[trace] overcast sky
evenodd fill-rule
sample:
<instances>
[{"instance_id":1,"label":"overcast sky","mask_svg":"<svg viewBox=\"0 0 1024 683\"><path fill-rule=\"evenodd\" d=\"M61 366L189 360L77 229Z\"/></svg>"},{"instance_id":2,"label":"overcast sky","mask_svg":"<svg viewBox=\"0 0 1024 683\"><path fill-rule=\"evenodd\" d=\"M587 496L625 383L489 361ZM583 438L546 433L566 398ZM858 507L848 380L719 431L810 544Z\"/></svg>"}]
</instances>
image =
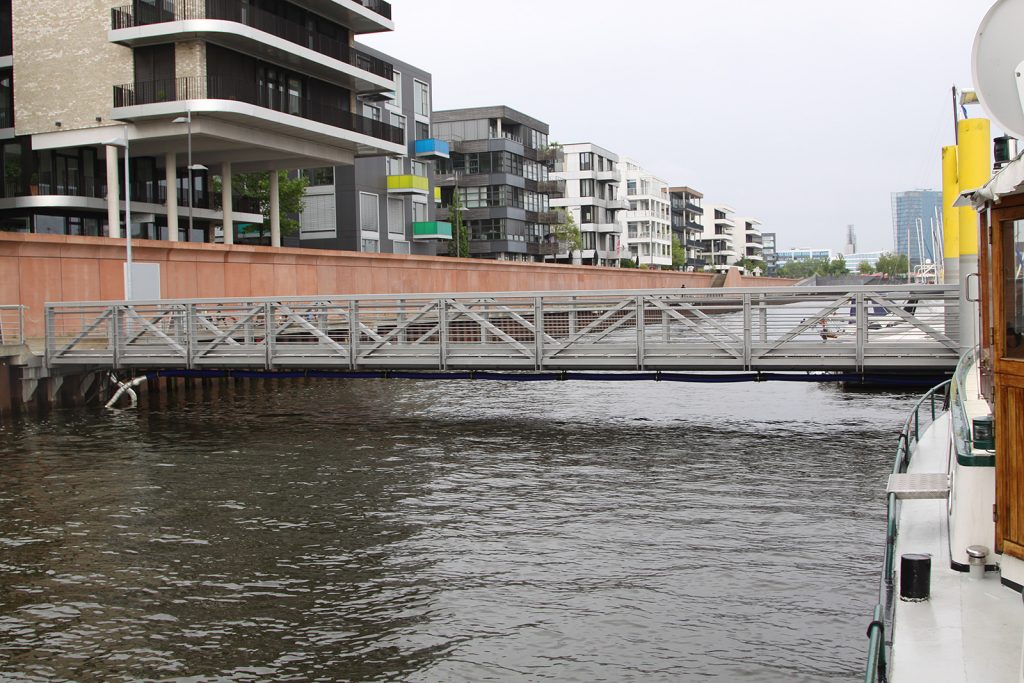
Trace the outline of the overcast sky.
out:
<instances>
[{"instance_id":1,"label":"overcast sky","mask_svg":"<svg viewBox=\"0 0 1024 683\"><path fill-rule=\"evenodd\" d=\"M953 143L950 87L971 87L970 55L975 32L992 0L578 0L392 0L396 31L359 39L433 74L435 109L505 104L550 124L552 141L591 142L637 160L648 170L673 184L688 185L705 193L705 202L720 202L764 222L762 230L778 232L779 247L808 246L842 249L847 224L856 225L859 251L892 250L890 192L912 189L940 189L940 146ZM976 106L970 116L984 115Z\"/></svg>"}]
</instances>

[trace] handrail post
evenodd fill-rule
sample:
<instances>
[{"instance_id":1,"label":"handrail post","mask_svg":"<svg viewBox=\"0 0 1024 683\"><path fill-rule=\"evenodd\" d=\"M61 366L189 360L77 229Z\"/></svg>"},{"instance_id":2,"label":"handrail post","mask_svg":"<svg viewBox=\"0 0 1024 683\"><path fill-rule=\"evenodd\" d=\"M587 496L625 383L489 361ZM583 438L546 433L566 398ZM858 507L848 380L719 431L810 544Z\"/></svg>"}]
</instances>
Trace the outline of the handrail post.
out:
<instances>
[{"instance_id":1,"label":"handrail post","mask_svg":"<svg viewBox=\"0 0 1024 683\"><path fill-rule=\"evenodd\" d=\"M194 359L196 346L195 342L196 330L195 322L196 308L194 303L190 303L186 305L185 314L185 332L186 336L185 345L187 357L186 360L186 366L190 371L194 366Z\"/></svg>"},{"instance_id":2,"label":"handrail post","mask_svg":"<svg viewBox=\"0 0 1024 683\"><path fill-rule=\"evenodd\" d=\"M27 337L25 331L25 326L24 322L25 316L25 311L26 307L23 305L19 305L18 310L18 342L22 344L27 344Z\"/></svg>"},{"instance_id":3,"label":"handrail post","mask_svg":"<svg viewBox=\"0 0 1024 683\"><path fill-rule=\"evenodd\" d=\"M350 301L349 310L349 362L350 370L357 370L358 347L360 332L358 320L358 302L354 299Z\"/></svg>"},{"instance_id":4,"label":"handrail post","mask_svg":"<svg viewBox=\"0 0 1024 683\"><path fill-rule=\"evenodd\" d=\"M857 293L854 300L855 302L854 310L855 320L855 352L856 356L855 363L858 372L863 372L865 368L865 353L868 327L865 306L865 299L863 293Z\"/></svg>"},{"instance_id":5,"label":"handrail post","mask_svg":"<svg viewBox=\"0 0 1024 683\"><path fill-rule=\"evenodd\" d=\"M112 365L114 369L119 369L121 352L120 345L121 341L120 306L114 304L111 308L111 326L112 354Z\"/></svg>"},{"instance_id":6,"label":"handrail post","mask_svg":"<svg viewBox=\"0 0 1024 683\"><path fill-rule=\"evenodd\" d=\"M534 319L535 351L535 370L539 371L543 369L544 344L544 319L543 300L541 296L534 299Z\"/></svg>"},{"instance_id":7,"label":"handrail post","mask_svg":"<svg viewBox=\"0 0 1024 683\"><path fill-rule=\"evenodd\" d=\"M447 301L443 298L438 300L438 311L439 327L438 331L439 337L438 351L439 355L439 370L447 370L448 350L448 336Z\"/></svg>"},{"instance_id":8,"label":"handrail post","mask_svg":"<svg viewBox=\"0 0 1024 683\"><path fill-rule=\"evenodd\" d=\"M264 302L264 335L265 357L265 369L269 372L273 367L273 348L274 326L273 318L274 310L274 304L271 302Z\"/></svg>"},{"instance_id":9,"label":"handrail post","mask_svg":"<svg viewBox=\"0 0 1024 683\"><path fill-rule=\"evenodd\" d=\"M751 370L752 358L753 325L750 294L742 294L743 310L743 370L747 371Z\"/></svg>"},{"instance_id":10,"label":"handrail post","mask_svg":"<svg viewBox=\"0 0 1024 683\"><path fill-rule=\"evenodd\" d=\"M636 320L637 342L636 361L637 369L642 371L645 367L645 319L644 299L643 295L636 295Z\"/></svg>"}]
</instances>

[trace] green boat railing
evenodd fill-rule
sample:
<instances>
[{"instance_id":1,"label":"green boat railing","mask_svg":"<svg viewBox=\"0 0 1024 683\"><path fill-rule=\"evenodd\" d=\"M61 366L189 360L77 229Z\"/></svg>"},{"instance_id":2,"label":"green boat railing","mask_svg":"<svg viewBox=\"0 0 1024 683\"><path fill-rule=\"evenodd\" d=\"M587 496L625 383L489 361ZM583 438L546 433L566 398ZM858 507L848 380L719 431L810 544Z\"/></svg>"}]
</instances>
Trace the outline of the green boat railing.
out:
<instances>
[{"instance_id":1,"label":"green boat railing","mask_svg":"<svg viewBox=\"0 0 1024 683\"><path fill-rule=\"evenodd\" d=\"M866 683L886 682L888 678L888 648L892 643L886 641L886 634L891 632L895 575L895 547L898 530L898 502L894 493L887 494L887 530L882 575L880 583L879 600L874 609L873 618L868 626L867 633L869 640L865 679ZM900 431L892 473L896 474L905 473L910 463L913 445L919 441L921 433L943 412L949 408L951 380L947 380L928 391L915 405ZM927 407L928 411L922 421L922 410Z\"/></svg>"}]
</instances>

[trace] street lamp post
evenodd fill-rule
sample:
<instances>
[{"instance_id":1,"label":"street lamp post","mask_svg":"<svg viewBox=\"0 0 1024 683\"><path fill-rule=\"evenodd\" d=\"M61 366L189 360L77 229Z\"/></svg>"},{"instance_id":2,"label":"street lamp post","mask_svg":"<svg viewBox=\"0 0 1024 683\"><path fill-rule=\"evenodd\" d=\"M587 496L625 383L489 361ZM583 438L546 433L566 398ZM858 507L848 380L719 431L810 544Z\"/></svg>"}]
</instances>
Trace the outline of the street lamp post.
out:
<instances>
[{"instance_id":1,"label":"street lamp post","mask_svg":"<svg viewBox=\"0 0 1024 683\"><path fill-rule=\"evenodd\" d=\"M199 170L207 170L207 167L201 164L193 164L192 149L192 118L191 111L187 109L186 116L176 118L171 122L179 125L183 123L187 125L187 159L188 181L188 207L189 227L188 240L192 239L194 224L194 171Z\"/></svg>"}]
</instances>

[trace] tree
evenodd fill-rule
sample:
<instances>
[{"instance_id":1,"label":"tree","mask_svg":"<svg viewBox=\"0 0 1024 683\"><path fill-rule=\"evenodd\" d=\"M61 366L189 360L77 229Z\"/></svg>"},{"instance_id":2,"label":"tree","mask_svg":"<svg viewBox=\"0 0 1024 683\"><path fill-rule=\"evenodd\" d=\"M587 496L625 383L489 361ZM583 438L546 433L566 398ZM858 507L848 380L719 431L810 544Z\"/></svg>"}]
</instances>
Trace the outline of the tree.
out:
<instances>
[{"instance_id":1,"label":"tree","mask_svg":"<svg viewBox=\"0 0 1024 683\"><path fill-rule=\"evenodd\" d=\"M876 271L885 275L890 279L894 279L905 276L908 270L908 263L907 256L902 254L897 255L888 252L881 255L876 262Z\"/></svg>"},{"instance_id":2,"label":"tree","mask_svg":"<svg viewBox=\"0 0 1024 683\"><path fill-rule=\"evenodd\" d=\"M778 268L778 276L786 278L803 279L815 275L817 271L825 265L824 261L815 259L810 260L790 261Z\"/></svg>"},{"instance_id":3,"label":"tree","mask_svg":"<svg viewBox=\"0 0 1024 683\"><path fill-rule=\"evenodd\" d=\"M858 273L867 275L875 273L875 268L867 261L861 261L858 267Z\"/></svg>"},{"instance_id":4,"label":"tree","mask_svg":"<svg viewBox=\"0 0 1024 683\"><path fill-rule=\"evenodd\" d=\"M552 226L553 233L559 245L559 249L566 247L571 259L573 258L573 252L579 252L582 248L582 235L580 229L576 223L572 213L561 208L555 210L559 215L561 221Z\"/></svg>"},{"instance_id":5,"label":"tree","mask_svg":"<svg viewBox=\"0 0 1024 683\"><path fill-rule=\"evenodd\" d=\"M686 252L677 236L673 235L672 240L672 245L671 249L672 255L672 267L676 269L680 269L686 266Z\"/></svg>"},{"instance_id":6,"label":"tree","mask_svg":"<svg viewBox=\"0 0 1024 683\"><path fill-rule=\"evenodd\" d=\"M838 276L848 274L849 270L847 266L843 255L838 255L836 258L826 264L824 273L818 273L820 274Z\"/></svg>"},{"instance_id":7,"label":"tree","mask_svg":"<svg viewBox=\"0 0 1024 683\"><path fill-rule=\"evenodd\" d=\"M279 212L282 235L294 234L299 228L299 221L292 217L304 211L304 200L308 179L300 174L294 178L288 176L288 171L279 171ZM261 238L269 232L270 218L270 172L256 172L232 175L232 189L234 194L256 201L265 221L258 230ZM218 179L213 185L214 192L220 192L221 184Z\"/></svg>"},{"instance_id":8,"label":"tree","mask_svg":"<svg viewBox=\"0 0 1024 683\"><path fill-rule=\"evenodd\" d=\"M765 270L764 263L762 262L746 258L741 258L734 263L734 265L743 268L749 272L753 272L755 268L759 268L763 271Z\"/></svg>"},{"instance_id":9,"label":"tree","mask_svg":"<svg viewBox=\"0 0 1024 683\"><path fill-rule=\"evenodd\" d=\"M456 185L453 192L451 205L449 209L453 230L453 239L449 241L448 248L448 252L449 256L461 257L470 257L470 252L469 235L462 216L463 210L459 189Z\"/></svg>"},{"instance_id":10,"label":"tree","mask_svg":"<svg viewBox=\"0 0 1024 683\"><path fill-rule=\"evenodd\" d=\"M626 268L635 269L638 267L636 261L631 258L621 258L619 262L621 268Z\"/></svg>"}]
</instances>

